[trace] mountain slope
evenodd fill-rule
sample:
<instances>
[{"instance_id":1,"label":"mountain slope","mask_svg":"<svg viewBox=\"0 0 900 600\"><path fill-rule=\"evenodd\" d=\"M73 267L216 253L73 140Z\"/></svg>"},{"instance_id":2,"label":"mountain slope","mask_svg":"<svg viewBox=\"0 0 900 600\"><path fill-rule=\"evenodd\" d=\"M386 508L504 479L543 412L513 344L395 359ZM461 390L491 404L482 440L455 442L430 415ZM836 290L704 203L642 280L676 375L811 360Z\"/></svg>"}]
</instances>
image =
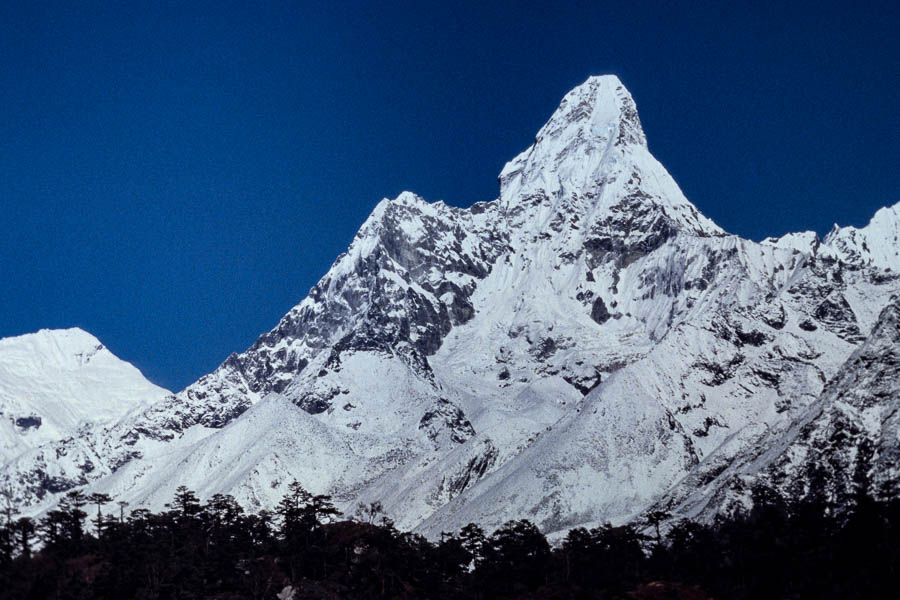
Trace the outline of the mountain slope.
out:
<instances>
[{"instance_id":1,"label":"mountain slope","mask_svg":"<svg viewBox=\"0 0 900 600\"><path fill-rule=\"evenodd\" d=\"M900 475L900 296L896 296L884 308L871 334L828 383L819 398L792 422L770 431L760 432L756 443L742 446L735 457L728 456L727 448L715 453L668 493L658 506L681 516L708 520L719 514L752 504L750 493L755 486L765 486L790 499L818 496L838 507L846 506L862 484L870 493L890 498L895 496Z\"/></svg>"},{"instance_id":2,"label":"mountain slope","mask_svg":"<svg viewBox=\"0 0 900 600\"><path fill-rule=\"evenodd\" d=\"M693 207L649 150L632 97L615 76L593 77L567 94L531 146L502 169L499 198L464 209L429 203L409 192L378 204L349 247L303 301L254 344L184 390L113 426L96 428L61 445L46 445L6 466L3 476L14 485L20 504L38 512L54 501L41 482L52 472L54 481L112 491L136 505L160 506L175 485L232 493L250 507L271 507L293 477L317 493L329 493L351 513L358 502L382 501L399 526L434 535L475 520L490 528L510 518L530 517L547 532L600 521L632 519L729 442L743 450L763 432L799 418L871 329L888 297L900 289L900 279L883 261L897 245L889 211L875 225L821 241L814 235L799 234L757 243L725 233ZM877 257L846 251L845 236L884 250Z\"/></svg>"}]
</instances>

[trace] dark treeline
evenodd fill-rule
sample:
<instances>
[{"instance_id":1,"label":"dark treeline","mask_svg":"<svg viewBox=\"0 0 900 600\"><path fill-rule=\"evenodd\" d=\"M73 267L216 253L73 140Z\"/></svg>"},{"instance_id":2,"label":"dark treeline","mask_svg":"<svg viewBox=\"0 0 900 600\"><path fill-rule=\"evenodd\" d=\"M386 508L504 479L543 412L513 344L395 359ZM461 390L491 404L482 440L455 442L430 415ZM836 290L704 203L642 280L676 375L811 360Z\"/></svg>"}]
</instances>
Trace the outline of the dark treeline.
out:
<instances>
[{"instance_id":1,"label":"dark treeline","mask_svg":"<svg viewBox=\"0 0 900 600\"><path fill-rule=\"evenodd\" d=\"M864 598L897 597L900 503L856 498L853 510L836 516L825 502L807 501L791 504L761 489L754 492L754 509L707 526L685 521L664 532L658 527L669 515L651 512L640 529L628 526L573 530L554 548L528 520L512 521L490 535L474 524L432 543L419 535L398 531L376 503L359 509L355 518L342 520L329 497L313 495L294 483L275 511L249 515L231 496L215 495L204 504L190 490L180 487L166 511L131 510L105 495L69 492L57 508L36 522L7 511L0 532L0 597L14 599L119 599L456 598L685 598Z\"/></svg>"}]
</instances>

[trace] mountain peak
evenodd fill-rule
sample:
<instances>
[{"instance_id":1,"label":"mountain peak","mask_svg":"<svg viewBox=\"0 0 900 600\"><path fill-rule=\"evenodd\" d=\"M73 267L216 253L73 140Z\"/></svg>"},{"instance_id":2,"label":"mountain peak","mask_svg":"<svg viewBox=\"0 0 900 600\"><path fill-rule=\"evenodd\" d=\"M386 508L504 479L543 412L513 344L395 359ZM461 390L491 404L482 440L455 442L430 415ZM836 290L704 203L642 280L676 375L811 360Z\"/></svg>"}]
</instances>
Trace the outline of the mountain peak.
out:
<instances>
[{"instance_id":1,"label":"mountain peak","mask_svg":"<svg viewBox=\"0 0 900 600\"><path fill-rule=\"evenodd\" d=\"M646 147L646 140L632 96L616 76L605 75L592 77L566 94L549 120L539 131L532 146L507 164L500 175L501 192L511 192L529 183L541 183L543 188L555 187L555 181L545 181L548 169L562 182L585 183L585 179L594 173L615 147L633 146Z\"/></svg>"},{"instance_id":2,"label":"mountain peak","mask_svg":"<svg viewBox=\"0 0 900 600\"><path fill-rule=\"evenodd\" d=\"M608 140L608 132L613 129L620 135L613 140L616 143L627 143L646 145L646 140L637 113L634 101L630 93L616 75L600 75L591 77L568 92L561 101L559 106L537 136L537 142L547 137L553 137L569 128L569 133L582 133L587 138L602 138Z\"/></svg>"},{"instance_id":3,"label":"mountain peak","mask_svg":"<svg viewBox=\"0 0 900 600\"><path fill-rule=\"evenodd\" d=\"M585 82L571 90L562 100L557 110L538 135L551 135L554 129L580 123L584 132L592 136L604 138L610 129L615 129L618 134L615 140L615 144L628 143L646 146L646 139L638 117L634 100L629 92L616 75L590 76Z\"/></svg>"},{"instance_id":4,"label":"mountain peak","mask_svg":"<svg viewBox=\"0 0 900 600\"><path fill-rule=\"evenodd\" d=\"M721 235L723 231L694 207L686 198L663 166L650 154L634 100L616 75L591 76L565 95L554 113L538 133L532 146L506 164L500 175L500 198L506 215L512 221L542 223L564 212L571 219L583 219L588 223L612 221L607 233L616 234L662 228L684 231L699 235Z\"/></svg>"}]
</instances>

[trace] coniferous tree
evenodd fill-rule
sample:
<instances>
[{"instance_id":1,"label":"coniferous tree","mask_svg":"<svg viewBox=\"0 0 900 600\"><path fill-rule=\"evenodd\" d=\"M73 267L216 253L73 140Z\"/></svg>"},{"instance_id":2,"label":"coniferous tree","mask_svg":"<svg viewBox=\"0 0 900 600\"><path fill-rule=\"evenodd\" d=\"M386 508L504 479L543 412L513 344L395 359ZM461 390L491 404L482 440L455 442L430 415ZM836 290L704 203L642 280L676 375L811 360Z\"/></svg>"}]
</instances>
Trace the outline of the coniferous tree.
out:
<instances>
[{"instance_id":1,"label":"coniferous tree","mask_svg":"<svg viewBox=\"0 0 900 600\"><path fill-rule=\"evenodd\" d=\"M26 559L31 557L34 538L36 531L36 527L34 521L30 518L26 517L22 517L15 522L14 529L19 555Z\"/></svg>"},{"instance_id":2,"label":"coniferous tree","mask_svg":"<svg viewBox=\"0 0 900 600\"><path fill-rule=\"evenodd\" d=\"M486 557L482 567L501 591L520 593L533 590L547 582L550 562L550 547L545 538L533 523L525 519L508 522L494 533L488 540Z\"/></svg>"},{"instance_id":3,"label":"coniferous tree","mask_svg":"<svg viewBox=\"0 0 900 600\"><path fill-rule=\"evenodd\" d=\"M471 558L472 567L476 568L480 566L486 558L487 546L487 537L483 529L474 523L470 523L461 529L459 536L460 542Z\"/></svg>"},{"instance_id":4,"label":"coniferous tree","mask_svg":"<svg viewBox=\"0 0 900 600\"><path fill-rule=\"evenodd\" d=\"M662 545L662 539L660 529L660 525L668 520L672 516L669 512L661 510L654 510L644 514L643 522L646 526L653 529L655 533L655 539L657 546Z\"/></svg>"},{"instance_id":5,"label":"coniferous tree","mask_svg":"<svg viewBox=\"0 0 900 600\"><path fill-rule=\"evenodd\" d=\"M101 530L103 521L102 506L112 502L112 498L110 495L103 493L92 493L86 497L86 502L97 506L97 516L95 520L95 531L98 539L102 537L102 532Z\"/></svg>"},{"instance_id":6,"label":"coniferous tree","mask_svg":"<svg viewBox=\"0 0 900 600\"><path fill-rule=\"evenodd\" d=\"M13 503L13 493L11 487L5 486L0 493L3 497L3 513L4 519L2 525L0 525L0 562L7 563L11 561L13 556L15 545L15 538L14 517L18 512Z\"/></svg>"}]
</instances>

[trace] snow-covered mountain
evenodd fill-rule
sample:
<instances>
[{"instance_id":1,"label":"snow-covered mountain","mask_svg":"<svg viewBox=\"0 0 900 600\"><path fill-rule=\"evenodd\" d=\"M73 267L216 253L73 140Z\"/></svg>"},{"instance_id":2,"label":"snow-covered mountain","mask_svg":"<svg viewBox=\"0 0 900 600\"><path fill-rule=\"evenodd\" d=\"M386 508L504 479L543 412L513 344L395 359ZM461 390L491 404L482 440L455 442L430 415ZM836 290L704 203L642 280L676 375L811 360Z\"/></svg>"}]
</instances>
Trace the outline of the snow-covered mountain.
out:
<instances>
[{"instance_id":1,"label":"snow-covered mountain","mask_svg":"<svg viewBox=\"0 0 900 600\"><path fill-rule=\"evenodd\" d=\"M475 520L490 528L510 518L530 518L548 532L604 521L626 521L676 490L714 456L727 462L806 416L832 378L872 330L884 306L900 289L898 228L900 207L879 211L868 227L836 229L824 240L809 232L756 243L727 233L697 211L649 150L633 99L615 76L593 77L567 94L531 146L502 169L499 198L464 209L428 202L409 192L378 204L352 242L305 299L254 344L190 386L117 423L98 425L78 436L44 445L6 464L2 473L22 506L37 513L54 501L42 482L48 479L107 491L133 503L159 508L182 483L205 495L226 491L251 508L272 507L294 477L316 493L330 493L348 513L360 502L381 501L399 526L435 535Z\"/></svg>"},{"instance_id":2,"label":"snow-covered mountain","mask_svg":"<svg viewBox=\"0 0 900 600\"><path fill-rule=\"evenodd\" d=\"M64 330L42 330L36 333L0 339L0 460L6 463L28 450L49 442L55 442L78 434L91 426L112 424L139 408L148 407L171 393L147 381L135 367L117 358L94 337L81 329L73 328Z\"/></svg>"}]
</instances>

